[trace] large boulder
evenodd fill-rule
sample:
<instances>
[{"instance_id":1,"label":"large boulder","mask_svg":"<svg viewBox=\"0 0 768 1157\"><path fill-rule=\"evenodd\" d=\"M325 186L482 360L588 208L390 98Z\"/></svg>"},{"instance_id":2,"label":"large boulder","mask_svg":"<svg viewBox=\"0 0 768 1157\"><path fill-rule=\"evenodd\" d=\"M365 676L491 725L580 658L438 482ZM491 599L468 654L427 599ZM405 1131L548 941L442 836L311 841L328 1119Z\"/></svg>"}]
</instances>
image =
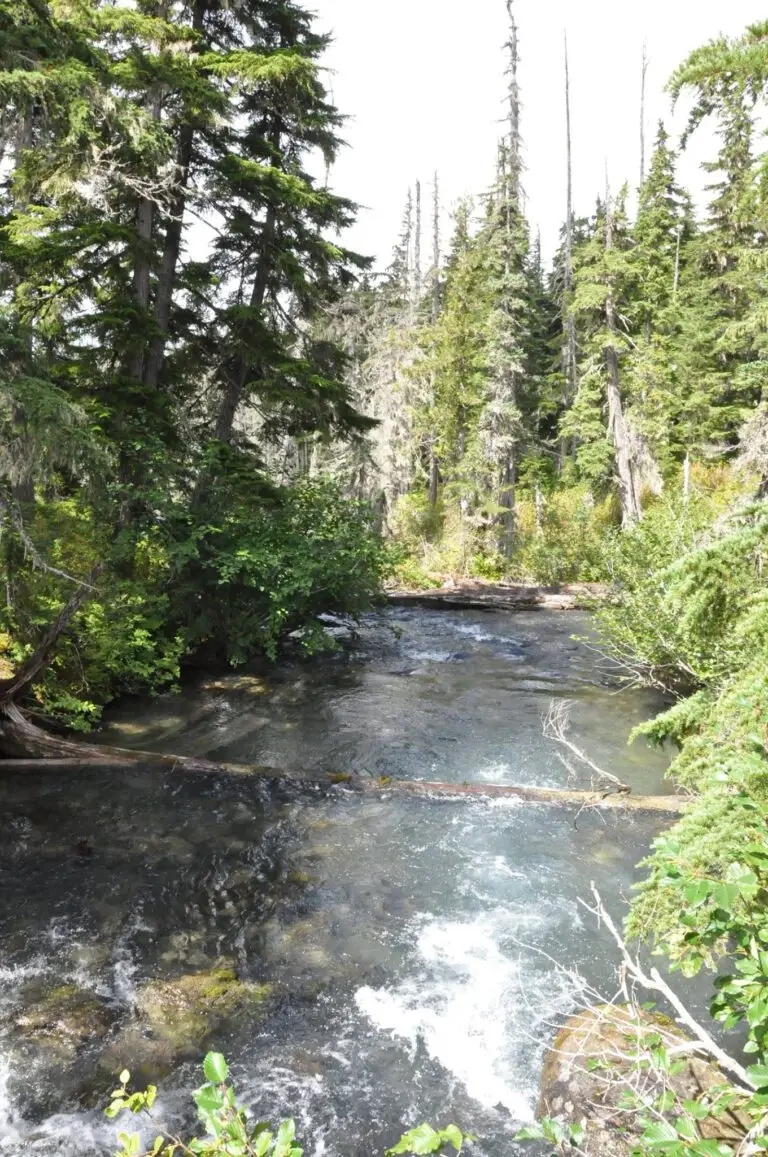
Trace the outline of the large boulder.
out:
<instances>
[{"instance_id":1,"label":"large boulder","mask_svg":"<svg viewBox=\"0 0 768 1157\"><path fill-rule=\"evenodd\" d=\"M560 1031L545 1058L537 1116L557 1118L569 1124L584 1124L587 1134L581 1148L587 1157L629 1157L636 1146L639 1133L635 1114L626 1109L626 1092L639 1082L645 1094L660 1095L664 1086L649 1068L638 1073L631 1058L646 1050L661 1035L667 1047L688 1039L674 1023L658 1013L637 1013L627 1007L604 1005L591 1008L570 1018ZM714 1062L696 1055L686 1055L684 1066L674 1075L665 1074L666 1085L682 1100L697 1098L703 1093L729 1082ZM706 1119L700 1126L703 1136L733 1144L743 1138L751 1123L731 1112L726 1120Z\"/></svg>"}]
</instances>

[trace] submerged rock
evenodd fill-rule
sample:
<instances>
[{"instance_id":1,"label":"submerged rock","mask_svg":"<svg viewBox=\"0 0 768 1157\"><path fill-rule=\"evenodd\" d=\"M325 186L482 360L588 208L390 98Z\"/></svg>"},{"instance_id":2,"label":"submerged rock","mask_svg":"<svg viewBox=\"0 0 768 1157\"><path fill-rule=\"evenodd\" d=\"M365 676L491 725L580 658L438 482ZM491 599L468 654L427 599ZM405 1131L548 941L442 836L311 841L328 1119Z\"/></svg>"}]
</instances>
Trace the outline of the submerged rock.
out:
<instances>
[{"instance_id":1,"label":"submerged rock","mask_svg":"<svg viewBox=\"0 0 768 1157\"><path fill-rule=\"evenodd\" d=\"M210 1038L228 1018L234 1016L259 1017L266 1014L273 988L270 984L262 984L240 979L232 968L227 964L208 971L182 975L171 980L152 980L141 986L137 992L134 1017L105 1048L99 1060L100 1067L113 1074L125 1067L143 1081L155 1081L165 1076L180 1059L201 1054Z\"/></svg>"},{"instance_id":2,"label":"submerged rock","mask_svg":"<svg viewBox=\"0 0 768 1157\"><path fill-rule=\"evenodd\" d=\"M15 1024L21 1035L29 1041L43 1046L60 1055L63 1061L71 1059L81 1045L90 1040L98 1039L106 1035L114 1019L114 1014L93 994L74 984L56 987L31 1004L17 1018Z\"/></svg>"},{"instance_id":3,"label":"submerged rock","mask_svg":"<svg viewBox=\"0 0 768 1157\"><path fill-rule=\"evenodd\" d=\"M669 1044L687 1039L674 1022L659 1013L643 1013L639 1020L629 1008L604 1005L591 1008L570 1018L559 1032L545 1059L536 1116L557 1118L568 1124L583 1124L587 1132L579 1150L587 1157L629 1157L636 1150L640 1131L636 1123L636 1114L628 1111L623 1101L635 1074L630 1057L640 1049L649 1048L651 1039L661 1032ZM688 1055L680 1071L666 1077L668 1084L680 1100L694 1099L714 1087L727 1085L728 1081L714 1062ZM742 1125L737 1112L731 1112L726 1120L707 1119L699 1124L703 1137L732 1144L743 1138L751 1123L745 1118ZM644 1094L653 1094L653 1075L646 1069L642 1075Z\"/></svg>"}]
</instances>

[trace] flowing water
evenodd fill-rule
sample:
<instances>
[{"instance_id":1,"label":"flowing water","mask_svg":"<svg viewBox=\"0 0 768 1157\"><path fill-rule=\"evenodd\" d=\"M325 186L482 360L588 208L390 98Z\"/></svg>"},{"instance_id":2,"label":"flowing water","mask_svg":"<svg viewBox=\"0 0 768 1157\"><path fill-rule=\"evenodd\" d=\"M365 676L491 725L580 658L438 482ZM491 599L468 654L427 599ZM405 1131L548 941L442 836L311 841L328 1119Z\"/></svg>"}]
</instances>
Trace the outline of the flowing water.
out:
<instances>
[{"instance_id":1,"label":"flowing water","mask_svg":"<svg viewBox=\"0 0 768 1157\"><path fill-rule=\"evenodd\" d=\"M613 947L579 903L594 879L619 916L636 874L634 866L661 825L658 815L598 815L512 801L455 800L366 795L294 781L188 775L140 768L125 772L40 773L0 780L5 837L0 855L0 1152L87 1157L112 1151L114 1127L99 1110L121 1067L162 1082L156 1117L171 1124L185 1122L202 1052L214 1046L229 1057L241 1098L262 1118L294 1114L307 1154L352 1157L381 1151L408 1125L454 1121L480 1136L478 1154L511 1154L515 1129L532 1115L543 1054L555 1026L579 1001L582 980L612 996L616 984ZM541 717L553 697L572 701L572 737L591 757L645 793L663 791L664 755L625 745L630 729L660 706L645 692L616 692L590 645L571 639L590 630L583 615L393 610L368 620L358 638L333 658L284 664L270 673L205 679L152 704L124 702L110 717L104 741L294 769L306 775L321 769L443 781L563 786L567 779L553 743L542 736ZM232 1005L214 1001L214 1015L179 1009L178 978L228 968L247 986ZM147 993L175 993L163 1023Z\"/></svg>"}]
</instances>

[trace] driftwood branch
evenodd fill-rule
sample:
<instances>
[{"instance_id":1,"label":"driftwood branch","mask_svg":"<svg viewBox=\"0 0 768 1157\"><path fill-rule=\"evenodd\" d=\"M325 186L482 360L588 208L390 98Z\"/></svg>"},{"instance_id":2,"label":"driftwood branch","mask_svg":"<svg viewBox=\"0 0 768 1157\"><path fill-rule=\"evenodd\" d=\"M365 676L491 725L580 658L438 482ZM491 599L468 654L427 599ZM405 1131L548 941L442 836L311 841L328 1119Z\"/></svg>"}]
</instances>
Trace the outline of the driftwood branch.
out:
<instances>
[{"instance_id":1,"label":"driftwood branch","mask_svg":"<svg viewBox=\"0 0 768 1157\"><path fill-rule=\"evenodd\" d=\"M593 773L593 786L597 791L602 785L611 786L613 790L623 793L631 793L631 788L614 775L600 767L579 747L569 738L571 701L562 699L551 701L548 710L543 719L543 733L545 737L553 740L562 746L582 765ZM561 755L561 761L570 773L575 774L572 765Z\"/></svg>"},{"instance_id":2,"label":"driftwood branch","mask_svg":"<svg viewBox=\"0 0 768 1157\"><path fill-rule=\"evenodd\" d=\"M14 704L7 704L0 715L0 772L72 771L85 767L103 770L118 770L142 765L188 773L242 776L251 775L272 779L291 780L309 787L337 787L363 794L390 794L452 800L514 799L523 802L581 809L589 805L602 810L650 811L673 815L685 809L686 801L676 796L610 796L602 799L589 792L508 785L461 784L365 777L352 774L317 774L309 776L289 770L262 766L215 762L200 758L87 744L57 737L32 724Z\"/></svg>"},{"instance_id":3,"label":"driftwood branch","mask_svg":"<svg viewBox=\"0 0 768 1157\"><path fill-rule=\"evenodd\" d=\"M702 1025L697 1022L655 967L645 971L637 958L633 957L605 907L593 881L591 889L595 902L595 908L590 907L584 900L579 901L588 911L592 912L611 934L621 954L624 971L645 990L659 992L675 1010L678 1022L686 1027L692 1034L695 1045L714 1059L722 1069L735 1077L744 1088L754 1091L756 1087L741 1064L722 1049Z\"/></svg>"}]
</instances>

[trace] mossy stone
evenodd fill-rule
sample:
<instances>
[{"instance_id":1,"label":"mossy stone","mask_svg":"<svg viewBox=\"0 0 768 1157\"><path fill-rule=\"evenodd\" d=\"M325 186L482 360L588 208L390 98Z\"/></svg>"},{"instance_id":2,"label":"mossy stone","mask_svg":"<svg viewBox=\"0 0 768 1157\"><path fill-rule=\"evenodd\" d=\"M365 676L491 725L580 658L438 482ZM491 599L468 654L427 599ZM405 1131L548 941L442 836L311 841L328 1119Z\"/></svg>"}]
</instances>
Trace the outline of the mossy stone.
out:
<instances>
[{"instance_id":1,"label":"mossy stone","mask_svg":"<svg viewBox=\"0 0 768 1157\"><path fill-rule=\"evenodd\" d=\"M139 990L136 1003L137 1012L141 1020L155 1037L168 1042L174 1050L180 1053L199 1049L200 1045L223 1020L237 1012L251 1012L255 1009L262 1009L272 994L272 985L240 980L231 967L223 966L204 972L188 974L169 981L151 980Z\"/></svg>"}]
</instances>

